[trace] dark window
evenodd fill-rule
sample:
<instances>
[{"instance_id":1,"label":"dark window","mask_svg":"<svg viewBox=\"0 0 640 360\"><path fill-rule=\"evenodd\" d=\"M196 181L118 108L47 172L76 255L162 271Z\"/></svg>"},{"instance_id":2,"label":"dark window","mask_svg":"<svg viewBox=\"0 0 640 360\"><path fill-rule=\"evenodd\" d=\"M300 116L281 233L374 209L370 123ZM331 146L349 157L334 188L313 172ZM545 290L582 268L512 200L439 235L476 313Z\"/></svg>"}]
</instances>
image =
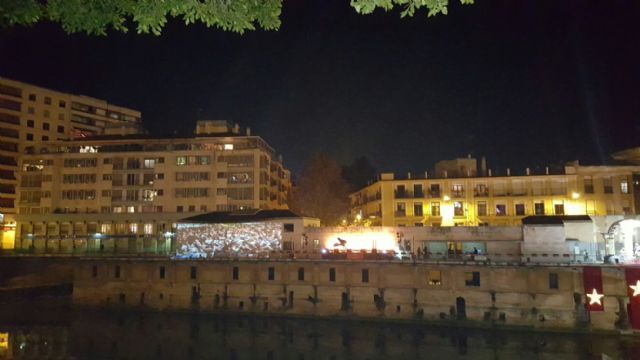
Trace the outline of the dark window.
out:
<instances>
[{"instance_id":1,"label":"dark window","mask_svg":"<svg viewBox=\"0 0 640 360\"><path fill-rule=\"evenodd\" d=\"M177 206L177 212L181 213L182 211L183 213L183 206Z\"/></svg>"},{"instance_id":2,"label":"dark window","mask_svg":"<svg viewBox=\"0 0 640 360\"><path fill-rule=\"evenodd\" d=\"M515 212L517 216L521 216L525 215L525 205L523 204L516 204L515 207Z\"/></svg>"},{"instance_id":3,"label":"dark window","mask_svg":"<svg viewBox=\"0 0 640 360\"><path fill-rule=\"evenodd\" d=\"M98 270L97 265L93 265L92 270L92 277L95 278L96 278L98 274Z\"/></svg>"},{"instance_id":4,"label":"dark window","mask_svg":"<svg viewBox=\"0 0 640 360\"><path fill-rule=\"evenodd\" d=\"M554 205L555 215L564 215L564 205L562 204L556 204Z\"/></svg>"},{"instance_id":5,"label":"dark window","mask_svg":"<svg viewBox=\"0 0 640 360\"><path fill-rule=\"evenodd\" d=\"M193 266L190 269L190 278L192 279L196 279L197 277L197 267Z\"/></svg>"},{"instance_id":6,"label":"dark window","mask_svg":"<svg viewBox=\"0 0 640 360\"><path fill-rule=\"evenodd\" d=\"M239 269L236 265L234 268L233 266L233 270L232 277L233 275L233 280L238 280L239 278Z\"/></svg>"},{"instance_id":7,"label":"dark window","mask_svg":"<svg viewBox=\"0 0 640 360\"><path fill-rule=\"evenodd\" d=\"M496 204L496 216L505 216L506 214L506 205L502 204L498 204L497 206Z\"/></svg>"},{"instance_id":8,"label":"dark window","mask_svg":"<svg viewBox=\"0 0 640 360\"><path fill-rule=\"evenodd\" d=\"M284 232L293 232L294 230L294 224L284 224Z\"/></svg>"},{"instance_id":9,"label":"dark window","mask_svg":"<svg viewBox=\"0 0 640 360\"><path fill-rule=\"evenodd\" d=\"M159 270L159 275L160 279L165 279L166 271L164 266L161 266Z\"/></svg>"},{"instance_id":10,"label":"dark window","mask_svg":"<svg viewBox=\"0 0 640 360\"><path fill-rule=\"evenodd\" d=\"M26 140L31 141L33 141L34 138L33 134L26 134Z\"/></svg>"},{"instance_id":11,"label":"dark window","mask_svg":"<svg viewBox=\"0 0 640 360\"><path fill-rule=\"evenodd\" d=\"M544 215L545 211L544 208L544 204L543 202L539 202L534 204L534 209L535 215Z\"/></svg>"},{"instance_id":12,"label":"dark window","mask_svg":"<svg viewBox=\"0 0 640 360\"><path fill-rule=\"evenodd\" d=\"M121 270L120 266L116 266L115 268L114 275L115 278L120 278L121 274Z\"/></svg>"},{"instance_id":13,"label":"dark window","mask_svg":"<svg viewBox=\"0 0 640 360\"><path fill-rule=\"evenodd\" d=\"M59 102L59 107L61 108L65 108L66 106L66 102L61 100Z\"/></svg>"},{"instance_id":14,"label":"dark window","mask_svg":"<svg viewBox=\"0 0 640 360\"><path fill-rule=\"evenodd\" d=\"M330 268L329 271L329 281L331 282L335 282L336 280L336 273L335 268Z\"/></svg>"},{"instance_id":15,"label":"dark window","mask_svg":"<svg viewBox=\"0 0 640 360\"><path fill-rule=\"evenodd\" d=\"M274 267L269 267L268 270L268 280L274 280L275 276L275 271Z\"/></svg>"},{"instance_id":16,"label":"dark window","mask_svg":"<svg viewBox=\"0 0 640 360\"><path fill-rule=\"evenodd\" d=\"M42 129L45 130L49 130L50 128L50 124L45 122L45 123L42 124Z\"/></svg>"},{"instance_id":17,"label":"dark window","mask_svg":"<svg viewBox=\"0 0 640 360\"><path fill-rule=\"evenodd\" d=\"M57 128L57 132L60 133L64 133L65 129L64 130L64 126L58 126Z\"/></svg>"},{"instance_id":18,"label":"dark window","mask_svg":"<svg viewBox=\"0 0 640 360\"><path fill-rule=\"evenodd\" d=\"M34 120L27 120L27 127L33 128L34 126Z\"/></svg>"},{"instance_id":19,"label":"dark window","mask_svg":"<svg viewBox=\"0 0 640 360\"><path fill-rule=\"evenodd\" d=\"M465 275L465 285L468 286L480 286L480 273L478 272L466 272Z\"/></svg>"},{"instance_id":20,"label":"dark window","mask_svg":"<svg viewBox=\"0 0 640 360\"><path fill-rule=\"evenodd\" d=\"M362 269L362 282L364 283L368 283L369 281L369 273L368 269Z\"/></svg>"},{"instance_id":21,"label":"dark window","mask_svg":"<svg viewBox=\"0 0 640 360\"><path fill-rule=\"evenodd\" d=\"M29 97L28 97L30 101L36 101L36 95L34 94L29 94Z\"/></svg>"},{"instance_id":22,"label":"dark window","mask_svg":"<svg viewBox=\"0 0 640 360\"><path fill-rule=\"evenodd\" d=\"M44 141L48 141L49 139L49 137L47 136L42 136L42 140Z\"/></svg>"},{"instance_id":23,"label":"dark window","mask_svg":"<svg viewBox=\"0 0 640 360\"><path fill-rule=\"evenodd\" d=\"M559 289L559 281L558 274L556 273L549 273L549 289Z\"/></svg>"},{"instance_id":24,"label":"dark window","mask_svg":"<svg viewBox=\"0 0 640 360\"><path fill-rule=\"evenodd\" d=\"M422 203L414 203L414 216L423 216L423 208Z\"/></svg>"},{"instance_id":25,"label":"dark window","mask_svg":"<svg viewBox=\"0 0 640 360\"><path fill-rule=\"evenodd\" d=\"M49 105L53 102L52 101L50 97L45 97L44 99L44 103L48 105Z\"/></svg>"},{"instance_id":26,"label":"dark window","mask_svg":"<svg viewBox=\"0 0 640 360\"><path fill-rule=\"evenodd\" d=\"M305 280L304 277L305 277L304 268L299 268L298 271L298 279L299 281L303 281Z\"/></svg>"}]
</instances>

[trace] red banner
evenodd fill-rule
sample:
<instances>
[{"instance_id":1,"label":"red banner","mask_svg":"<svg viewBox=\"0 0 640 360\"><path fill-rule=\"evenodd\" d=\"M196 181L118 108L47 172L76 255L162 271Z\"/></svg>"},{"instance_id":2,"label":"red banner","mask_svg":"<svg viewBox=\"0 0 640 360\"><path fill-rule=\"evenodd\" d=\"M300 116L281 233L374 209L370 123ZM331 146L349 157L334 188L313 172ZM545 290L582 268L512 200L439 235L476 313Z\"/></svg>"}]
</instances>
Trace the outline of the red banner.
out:
<instances>
[{"instance_id":1,"label":"red banner","mask_svg":"<svg viewBox=\"0 0 640 360\"><path fill-rule=\"evenodd\" d=\"M640 329L640 267L625 267L625 275L627 288L627 292L629 299L628 309L629 318L632 328L636 329Z\"/></svg>"},{"instance_id":2,"label":"red banner","mask_svg":"<svg viewBox=\"0 0 640 360\"><path fill-rule=\"evenodd\" d=\"M586 301L585 306L588 311L604 311L604 297L601 267L595 267L585 266L583 269L583 279Z\"/></svg>"}]
</instances>

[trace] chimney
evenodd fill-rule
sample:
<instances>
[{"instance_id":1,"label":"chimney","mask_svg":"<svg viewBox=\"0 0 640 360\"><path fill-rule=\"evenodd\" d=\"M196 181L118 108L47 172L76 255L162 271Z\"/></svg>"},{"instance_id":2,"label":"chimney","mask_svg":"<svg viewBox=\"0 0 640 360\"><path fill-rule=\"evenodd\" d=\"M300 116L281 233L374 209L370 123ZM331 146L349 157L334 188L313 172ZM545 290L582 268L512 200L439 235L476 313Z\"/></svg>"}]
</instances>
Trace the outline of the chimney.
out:
<instances>
[{"instance_id":1,"label":"chimney","mask_svg":"<svg viewBox=\"0 0 640 360\"><path fill-rule=\"evenodd\" d=\"M549 168L547 165L545 168L545 174L548 175L549 175Z\"/></svg>"},{"instance_id":2,"label":"chimney","mask_svg":"<svg viewBox=\"0 0 640 360\"><path fill-rule=\"evenodd\" d=\"M488 176L491 177L492 175L492 170L490 169L488 169Z\"/></svg>"},{"instance_id":3,"label":"chimney","mask_svg":"<svg viewBox=\"0 0 640 360\"><path fill-rule=\"evenodd\" d=\"M407 179L411 179L411 172L408 172L407 175Z\"/></svg>"},{"instance_id":4,"label":"chimney","mask_svg":"<svg viewBox=\"0 0 640 360\"><path fill-rule=\"evenodd\" d=\"M428 171L425 171L424 174L425 179L428 179Z\"/></svg>"},{"instance_id":5,"label":"chimney","mask_svg":"<svg viewBox=\"0 0 640 360\"><path fill-rule=\"evenodd\" d=\"M279 156L278 154L278 159L281 164L283 163L283 158L281 153Z\"/></svg>"},{"instance_id":6,"label":"chimney","mask_svg":"<svg viewBox=\"0 0 640 360\"><path fill-rule=\"evenodd\" d=\"M467 167L466 171L466 175L467 177L471 177L471 169L468 169Z\"/></svg>"},{"instance_id":7,"label":"chimney","mask_svg":"<svg viewBox=\"0 0 640 360\"><path fill-rule=\"evenodd\" d=\"M236 123L234 127L233 132L235 134L239 134L240 130L240 127L238 123Z\"/></svg>"},{"instance_id":8,"label":"chimney","mask_svg":"<svg viewBox=\"0 0 640 360\"><path fill-rule=\"evenodd\" d=\"M526 170L526 175L529 176L530 174L530 168L527 167Z\"/></svg>"},{"instance_id":9,"label":"chimney","mask_svg":"<svg viewBox=\"0 0 640 360\"><path fill-rule=\"evenodd\" d=\"M481 157L480 170L480 175L483 176L487 176L487 173L486 160L485 156L483 156Z\"/></svg>"},{"instance_id":10,"label":"chimney","mask_svg":"<svg viewBox=\"0 0 640 360\"><path fill-rule=\"evenodd\" d=\"M507 176L508 176L512 175L510 173L510 168L507 168L506 170Z\"/></svg>"},{"instance_id":11,"label":"chimney","mask_svg":"<svg viewBox=\"0 0 640 360\"><path fill-rule=\"evenodd\" d=\"M246 129L246 136L251 136L251 129L252 128L248 127Z\"/></svg>"},{"instance_id":12,"label":"chimney","mask_svg":"<svg viewBox=\"0 0 640 360\"><path fill-rule=\"evenodd\" d=\"M443 176L444 178L448 178L448 175L447 170L443 170Z\"/></svg>"}]
</instances>

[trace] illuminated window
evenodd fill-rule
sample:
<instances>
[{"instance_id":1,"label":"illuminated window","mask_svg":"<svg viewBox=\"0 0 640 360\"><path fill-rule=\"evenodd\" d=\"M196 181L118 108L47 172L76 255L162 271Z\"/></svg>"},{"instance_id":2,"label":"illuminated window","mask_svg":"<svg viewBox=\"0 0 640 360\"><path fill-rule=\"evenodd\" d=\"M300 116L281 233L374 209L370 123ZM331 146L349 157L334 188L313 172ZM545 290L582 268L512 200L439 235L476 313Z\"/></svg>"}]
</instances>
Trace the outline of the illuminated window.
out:
<instances>
[{"instance_id":1,"label":"illuminated window","mask_svg":"<svg viewBox=\"0 0 640 360\"><path fill-rule=\"evenodd\" d=\"M154 159L144 159L144 168L154 168L156 160Z\"/></svg>"},{"instance_id":2,"label":"illuminated window","mask_svg":"<svg viewBox=\"0 0 640 360\"><path fill-rule=\"evenodd\" d=\"M468 286L480 286L480 273L475 271L473 272L465 272L465 285Z\"/></svg>"},{"instance_id":3,"label":"illuminated window","mask_svg":"<svg viewBox=\"0 0 640 360\"><path fill-rule=\"evenodd\" d=\"M198 159L198 164L201 165L206 165L210 164L210 157L208 156L199 156Z\"/></svg>"},{"instance_id":4,"label":"illuminated window","mask_svg":"<svg viewBox=\"0 0 640 360\"><path fill-rule=\"evenodd\" d=\"M452 196L457 197L463 196L464 194L464 188L462 184L453 184L452 189Z\"/></svg>"},{"instance_id":5,"label":"illuminated window","mask_svg":"<svg viewBox=\"0 0 640 360\"><path fill-rule=\"evenodd\" d=\"M620 186L620 190L622 194L628 194L629 192L628 184L628 180L626 179L622 180L621 179Z\"/></svg>"},{"instance_id":6,"label":"illuminated window","mask_svg":"<svg viewBox=\"0 0 640 360\"><path fill-rule=\"evenodd\" d=\"M111 234L112 228L112 224L101 224L101 233L104 234Z\"/></svg>"},{"instance_id":7,"label":"illuminated window","mask_svg":"<svg viewBox=\"0 0 640 360\"><path fill-rule=\"evenodd\" d=\"M481 201L477 203L477 215L480 216L487 216L487 205L486 201Z\"/></svg>"},{"instance_id":8,"label":"illuminated window","mask_svg":"<svg viewBox=\"0 0 640 360\"><path fill-rule=\"evenodd\" d=\"M129 233L134 234L136 234L138 229L138 224L136 223L130 223L129 226Z\"/></svg>"},{"instance_id":9,"label":"illuminated window","mask_svg":"<svg viewBox=\"0 0 640 360\"><path fill-rule=\"evenodd\" d=\"M438 202L432 202L431 205L431 216L440 216L440 203Z\"/></svg>"},{"instance_id":10,"label":"illuminated window","mask_svg":"<svg viewBox=\"0 0 640 360\"><path fill-rule=\"evenodd\" d=\"M153 234L153 224L151 223L147 223L145 224L144 225L144 234L149 235Z\"/></svg>"},{"instance_id":11,"label":"illuminated window","mask_svg":"<svg viewBox=\"0 0 640 360\"><path fill-rule=\"evenodd\" d=\"M127 209L127 213L135 213L135 206L128 206Z\"/></svg>"},{"instance_id":12,"label":"illuminated window","mask_svg":"<svg viewBox=\"0 0 640 360\"><path fill-rule=\"evenodd\" d=\"M497 204L496 207L496 216L506 216L507 214L506 209L506 205L502 204Z\"/></svg>"},{"instance_id":13,"label":"illuminated window","mask_svg":"<svg viewBox=\"0 0 640 360\"><path fill-rule=\"evenodd\" d=\"M116 206L114 207L113 208L113 213L122 213L122 209L123 210L121 206Z\"/></svg>"},{"instance_id":14,"label":"illuminated window","mask_svg":"<svg viewBox=\"0 0 640 360\"><path fill-rule=\"evenodd\" d=\"M232 144L224 144L224 150L232 150L234 149L234 145Z\"/></svg>"},{"instance_id":15,"label":"illuminated window","mask_svg":"<svg viewBox=\"0 0 640 360\"><path fill-rule=\"evenodd\" d=\"M176 165L181 166L186 165L187 163L187 157L183 156L180 156L176 157Z\"/></svg>"},{"instance_id":16,"label":"illuminated window","mask_svg":"<svg viewBox=\"0 0 640 360\"><path fill-rule=\"evenodd\" d=\"M464 216L464 208L462 202L456 201L453 203L454 207L454 216Z\"/></svg>"},{"instance_id":17,"label":"illuminated window","mask_svg":"<svg viewBox=\"0 0 640 360\"><path fill-rule=\"evenodd\" d=\"M441 271L433 270L429 270L427 277L429 286L430 285L438 286L441 285Z\"/></svg>"}]
</instances>

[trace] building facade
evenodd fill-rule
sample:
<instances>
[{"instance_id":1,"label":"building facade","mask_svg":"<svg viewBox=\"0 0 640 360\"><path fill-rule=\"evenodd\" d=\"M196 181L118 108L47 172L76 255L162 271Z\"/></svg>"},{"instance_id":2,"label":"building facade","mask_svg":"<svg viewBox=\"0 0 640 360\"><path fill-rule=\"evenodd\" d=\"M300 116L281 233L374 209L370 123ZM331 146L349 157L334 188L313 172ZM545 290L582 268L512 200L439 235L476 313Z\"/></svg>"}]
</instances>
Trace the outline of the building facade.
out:
<instances>
[{"instance_id":1,"label":"building facade","mask_svg":"<svg viewBox=\"0 0 640 360\"><path fill-rule=\"evenodd\" d=\"M350 195L352 218L374 225L391 226L437 226L520 225L522 217L534 215L588 215L593 216L616 215L633 215L638 213L640 206L634 194L640 191L640 186L637 182L640 166L635 165L611 166L582 166L577 162L569 163L560 172L552 172L547 169L543 174L535 174L529 169L522 175L512 175L508 169L506 174L498 176L482 168L476 172L475 159L464 159L464 161L449 161L436 167L436 177L422 176L418 178L411 176L399 179L392 173L382 173L378 181Z\"/></svg>"},{"instance_id":2,"label":"building facade","mask_svg":"<svg viewBox=\"0 0 640 360\"><path fill-rule=\"evenodd\" d=\"M18 200L17 231L18 248L35 247L34 241L42 242L45 238L55 244L77 238L90 238L98 234L104 237L118 236L164 240L167 234L171 234L178 220L200 213L252 209L286 209L291 185L290 174L272 148L261 137L241 134L238 126L233 126L225 121L200 121L195 136L188 138L159 139L141 135L92 137L67 141L52 141L34 146L34 151L21 157Z\"/></svg>"},{"instance_id":3,"label":"building facade","mask_svg":"<svg viewBox=\"0 0 640 360\"><path fill-rule=\"evenodd\" d=\"M14 216L18 207L16 203L19 175L18 156L26 152L31 152L35 146L44 142L80 138L92 135L117 134L127 134L140 132L141 115L139 111L113 105L104 100L56 91L0 77L0 240L0 248L10 247L14 240L15 226Z\"/></svg>"}]
</instances>

